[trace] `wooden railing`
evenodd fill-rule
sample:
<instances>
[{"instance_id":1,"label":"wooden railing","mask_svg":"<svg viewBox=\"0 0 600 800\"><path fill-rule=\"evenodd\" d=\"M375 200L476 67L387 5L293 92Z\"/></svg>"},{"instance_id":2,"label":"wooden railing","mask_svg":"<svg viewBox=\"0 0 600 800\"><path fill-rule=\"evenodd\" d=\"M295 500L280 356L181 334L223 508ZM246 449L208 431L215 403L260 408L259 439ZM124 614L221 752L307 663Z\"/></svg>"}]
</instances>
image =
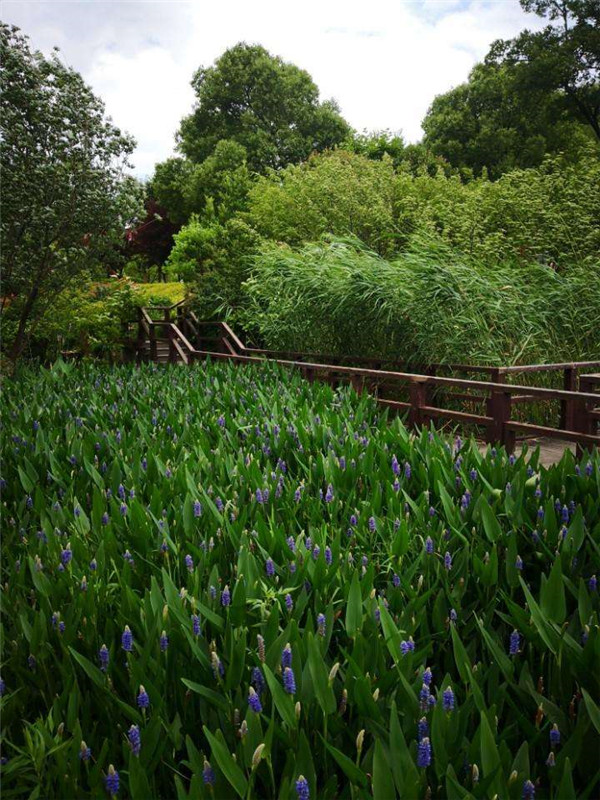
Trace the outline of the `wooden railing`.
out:
<instances>
[{"instance_id":1,"label":"wooden railing","mask_svg":"<svg viewBox=\"0 0 600 800\"><path fill-rule=\"evenodd\" d=\"M366 388L373 393L381 406L400 412L407 412L409 424L421 426L435 419L450 420L482 427L486 442L503 444L509 452L514 450L516 433L562 439L575 442L581 447L599 446L600 400L600 374L578 376L582 370L600 369L600 361L578 362L562 364L516 366L430 365L422 372L409 372L402 369L380 369L384 365L397 366L399 362L368 358L329 356L246 347L227 323L198 320L194 313L187 310L184 301L173 306L153 307L152 311L160 314L162 319L154 320L147 309L139 309L137 348L138 361L142 359L144 342L148 342L148 358L157 360L158 342L168 343L168 360L173 363L180 360L187 364L207 358L254 364L268 360L301 371L308 380L320 379L335 384L348 381L358 390ZM553 427L512 419L512 407L558 400L562 408L559 426ZM563 371L564 389L559 389L508 383L506 377L520 373ZM449 407L448 399L484 405L485 414ZM477 380L437 374L442 371L478 373L487 376L488 380ZM390 386L396 387L396 395L408 392L408 400L383 397L381 389ZM211 327L217 335L208 335L204 332ZM445 398L444 406L435 404L441 397Z\"/></svg>"}]
</instances>

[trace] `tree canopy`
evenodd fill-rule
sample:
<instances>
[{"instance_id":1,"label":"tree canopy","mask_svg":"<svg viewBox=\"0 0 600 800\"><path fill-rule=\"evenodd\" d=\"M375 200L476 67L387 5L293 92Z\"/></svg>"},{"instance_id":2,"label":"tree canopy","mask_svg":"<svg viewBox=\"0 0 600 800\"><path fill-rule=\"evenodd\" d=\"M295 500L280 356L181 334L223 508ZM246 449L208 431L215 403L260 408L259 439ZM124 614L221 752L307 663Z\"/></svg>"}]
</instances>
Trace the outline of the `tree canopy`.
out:
<instances>
[{"instance_id":1,"label":"tree canopy","mask_svg":"<svg viewBox=\"0 0 600 800\"><path fill-rule=\"evenodd\" d=\"M3 290L2 311L5 340L8 332L10 356L15 360L23 350L31 324L78 275L99 265L117 241L121 241L126 224L138 211L140 197L136 181L125 179L123 171L135 142L104 117L104 106L74 70L63 65L56 51L48 58L30 49L28 40L17 28L2 24L0 28L1 81L0 152L3 185L0 223L3 247Z\"/></svg>"},{"instance_id":2,"label":"tree canopy","mask_svg":"<svg viewBox=\"0 0 600 800\"><path fill-rule=\"evenodd\" d=\"M534 32L526 30L512 40L499 40L493 44L487 62L504 64L511 69L515 77L515 88L521 94L543 92L552 96L557 110L562 110L589 126L598 140L600 140L600 3L596 0L520 0L521 5L526 11L535 13L551 22L543 30Z\"/></svg>"},{"instance_id":3,"label":"tree canopy","mask_svg":"<svg viewBox=\"0 0 600 800\"><path fill-rule=\"evenodd\" d=\"M246 148L248 166L252 171L263 172L268 168L278 168L304 160L313 152L333 147L345 139L350 130L332 99L320 103L318 87L307 72L270 54L263 46L239 43L225 52L213 66L197 69L192 82L197 99L193 112L182 121L178 137L180 151L192 161L198 163L211 156L220 139L232 140Z\"/></svg>"}]
</instances>

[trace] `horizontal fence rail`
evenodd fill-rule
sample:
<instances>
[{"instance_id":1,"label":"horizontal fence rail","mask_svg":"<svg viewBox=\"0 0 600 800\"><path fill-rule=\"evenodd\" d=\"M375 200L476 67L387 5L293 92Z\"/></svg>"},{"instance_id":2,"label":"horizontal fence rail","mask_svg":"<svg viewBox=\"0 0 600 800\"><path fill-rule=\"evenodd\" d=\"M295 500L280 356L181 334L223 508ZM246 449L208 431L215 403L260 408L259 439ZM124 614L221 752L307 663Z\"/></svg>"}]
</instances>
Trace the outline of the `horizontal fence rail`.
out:
<instances>
[{"instance_id":1,"label":"horizontal fence rail","mask_svg":"<svg viewBox=\"0 0 600 800\"><path fill-rule=\"evenodd\" d=\"M227 323L201 320L181 302L173 305L139 309L137 338L135 346L136 359L189 364L202 359L226 360L239 364L260 364L268 361L299 370L308 380L320 379L333 384L349 382L358 390L367 389L373 393L377 402L384 408L407 414L409 424L419 427L438 419L483 427L486 442L503 444L509 452L514 450L516 433L573 441L580 447L600 446L600 372L580 376L582 370L600 370L600 360L545 365L497 366L438 364L428 365L422 372L406 371L403 364L395 360L311 354L246 347ZM559 401L561 410L559 428L512 419L512 408L527 409L529 403ZM507 376L543 372L563 373L563 389L508 383ZM387 386L408 393L408 400L382 397L381 390ZM483 405L485 413L446 407L452 402ZM438 374L442 371L476 373L488 378L479 380ZM152 313L160 314L162 319L152 319ZM385 364L403 369L380 368Z\"/></svg>"}]
</instances>

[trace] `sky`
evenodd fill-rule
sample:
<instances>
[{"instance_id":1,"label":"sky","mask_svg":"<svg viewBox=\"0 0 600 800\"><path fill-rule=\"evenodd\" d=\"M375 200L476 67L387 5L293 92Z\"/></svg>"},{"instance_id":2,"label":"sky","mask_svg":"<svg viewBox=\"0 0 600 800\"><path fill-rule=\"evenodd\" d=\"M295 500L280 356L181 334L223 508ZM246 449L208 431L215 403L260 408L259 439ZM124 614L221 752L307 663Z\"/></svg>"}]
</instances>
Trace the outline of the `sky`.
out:
<instances>
[{"instance_id":1,"label":"sky","mask_svg":"<svg viewBox=\"0 0 600 800\"><path fill-rule=\"evenodd\" d=\"M0 9L2 20L19 26L29 36L33 47L47 54L57 45L64 62L78 70L103 101L114 122L138 141L133 160L136 175L149 178L156 163L174 154L176 130L182 117L191 111L195 96L189 83L196 68L212 64L224 50L240 41L261 44L272 53L307 70L318 85L322 99L335 98L345 119L358 131L387 129L402 133L406 141L417 142L422 135L421 122L434 97L465 81L475 62L482 60L494 39L512 37L525 28L541 28L541 19L523 12L517 0L359 0L159 0L1 0Z\"/></svg>"}]
</instances>

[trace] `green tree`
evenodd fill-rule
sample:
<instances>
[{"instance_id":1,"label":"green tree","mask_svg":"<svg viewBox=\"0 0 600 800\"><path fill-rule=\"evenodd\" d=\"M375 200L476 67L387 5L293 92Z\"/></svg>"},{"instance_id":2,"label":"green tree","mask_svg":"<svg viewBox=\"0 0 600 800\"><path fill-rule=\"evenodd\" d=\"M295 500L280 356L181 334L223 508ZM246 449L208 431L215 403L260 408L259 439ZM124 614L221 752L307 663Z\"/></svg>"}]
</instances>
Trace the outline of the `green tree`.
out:
<instances>
[{"instance_id":1,"label":"green tree","mask_svg":"<svg viewBox=\"0 0 600 800\"><path fill-rule=\"evenodd\" d=\"M212 154L199 164L194 164L187 159L171 158L157 165L151 184L152 194L167 211L170 221L179 225L186 223L194 213L201 218L215 214L221 220L229 219L236 213L245 209L247 202L247 197L251 184L251 176L246 163L246 152L243 146L232 140L221 140L217 144Z\"/></svg>"},{"instance_id":2,"label":"green tree","mask_svg":"<svg viewBox=\"0 0 600 800\"><path fill-rule=\"evenodd\" d=\"M139 210L141 195L137 182L125 179L123 171L134 145L133 140L104 118L104 107L78 73L62 64L56 52L49 58L31 50L27 38L16 28L2 24L0 28L1 82L0 151L2 178L1 218L3 291L2 312L5 345L10 358L15 361L21 354L33 325L62 292L86 272L99 266L106 253L115 253L115 243L120 242L126 224Z\"/></svg>"},{"instance_id":3,"label":"green tree","mask_svg":"<svg viewBox=\"0 0 600 800\"><path fill-rule=\"evenodd\" d=\"M179 149L193 162L200 163L212 155L218 142L223 139L234 140L246 149L249 169L262 173L269 167L278 168L305 160L313 152L334 147L347 137L350 130L333 101L319 102L319 90L307 72L272 55L262 46L239 43L225 52L212 67L202 67L195 73L192 84L198 98L193 112L182 121L179 133Z\"/></svg>"},{"instance_id":4,"label":"green tree","mask_svg":"<svg viewBox=\"0 0 600 800\"><path fill-rule=\"evenodd\" d=\"M290 165L284 170L260 178L250 191L249 221L263 237L295 245L320 238L323 233L353 234L382 254L395 250L397 232L394 219L395 173L391 158L386 155L380 162L342 149L330 152L313 156L301 165Z\"/></svg>"},{"instance_id":5,"label":"green tree","mask_svg":"<svg viewBox=\"0 0 600 800\"><path fill-rule=\"evenodd\" d=\"M540 92L552 97L556 117L561 110L588 126L600 142L600 2L596 0L519 0L525 11L535 13L551 22L543 30L535 32L526 30L511 40L500 40L494 43L487 59L489 63L501 64L509 68L514 76L514 85L517 92L522 95Z\"/></svg>"},{"instance_id":6,"label":"green tree","mask_svg":"<svg viewBox=\"0 0 600 800\"><path fill-rule=\"evenodd\" d=\"M511 65L488 62L474 67L467 82L435 98L423 122L426 146L457 168L463 170L463 177L468 178L470 174L480 175L485 168L493 179L512 169L538 166L546 154L563 151L575 158L589 139L586 129L559 107L557 94L545 87L531 85L525 90L519 73Z\"/></svg>"},{"instance_id":7,"label":"green tree","mask_svg":"<svg viewBox=\"0 0 600 800\"><path fill-rule=\"evenodd\" d=\"M363 155L371 159L381 160L385 154L391 158L394 166L398 166L404 159L406 147L403 137L400 133L393 133L386 129L368 132L357 133L349 137L343 144L344 149Z\"/></svg>"}]
</instances>

